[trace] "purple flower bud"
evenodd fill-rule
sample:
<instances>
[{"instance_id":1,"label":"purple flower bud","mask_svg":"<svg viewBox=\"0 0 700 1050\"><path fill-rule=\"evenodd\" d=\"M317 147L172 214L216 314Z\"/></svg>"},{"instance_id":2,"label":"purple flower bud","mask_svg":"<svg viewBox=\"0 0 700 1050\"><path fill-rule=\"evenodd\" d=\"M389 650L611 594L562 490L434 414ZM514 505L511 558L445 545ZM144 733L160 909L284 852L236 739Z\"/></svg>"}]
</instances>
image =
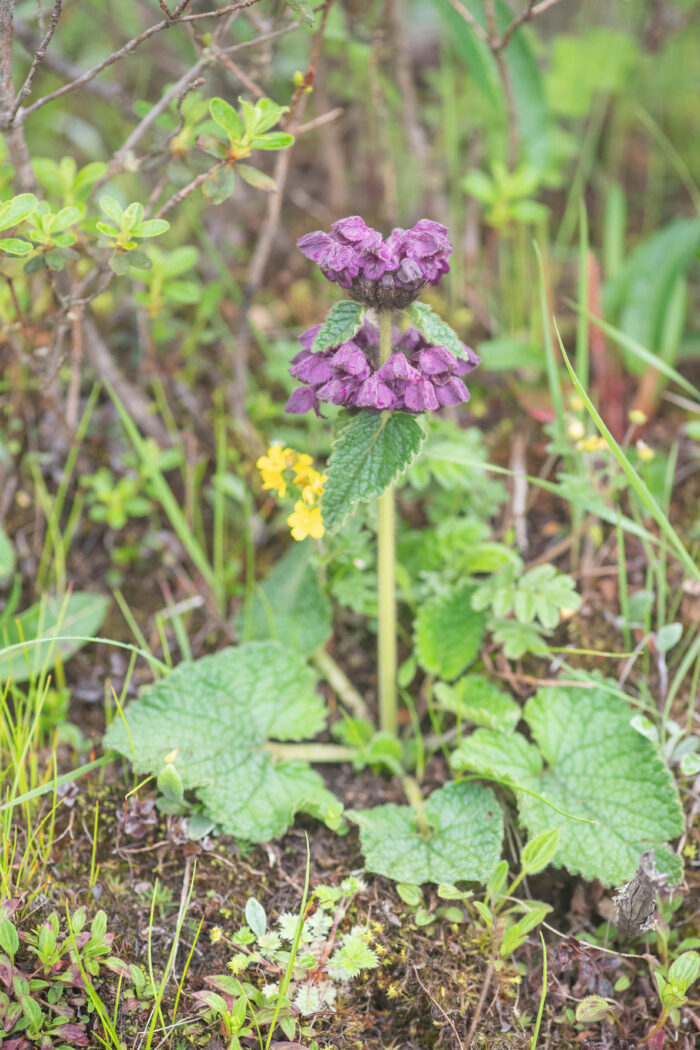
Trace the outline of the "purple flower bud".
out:
<instances>
[{"instance_id":1,"label":"purple flower bud","mask_svg":"<svg viewBox=\"0 0 700 1050\"><path fill-rule=\"evenodd\" d=\"M451 373L455 371L457 364L457 358L443 346L430 346L419 351L415 356L415 364L419 371L425 375L437 375L446 372Z\"/></svg>"},{"instance_id":2,"label":"purple flower bud","mask_svg":"<svg viewBox=\"0 0 700 1050\"><path fill-rule=\"evenodd\" d=\"M360 216L352 216L338 221L331 226L333 233L346 243L350 243L358 249L366 251L375 251L382 243L381 234L376 230L368 226Z\"/></svg>"},{"instance_id":3,"label":"purple flower bud","mask_svg":"<svg viewBox=\"0 0 700 1050\"><path fill-rule=\"evenodd\" d=\"M392 410L399 407L399 399L393 392L379 377L377 372L366 379L357 392L353 400L354 405L363 408L381 410L387 409Z\"/></svg>"},{"instance_id":4,"label":"purple flower bud","mask_svg":"<svg viewBox=\"0 0 700 1050\"><path fill-rule=\"evenodd\" d=\"M365 379L370 374L370 365L366 355L354 341L350 340L339 348L329 361L332 366L361 380Z\"/></svg>"},{"instance_id":5,"label":"purple flower bud","mask_svg":"<svg viewBox=\"0 0 700 1050\"><path fill-rule=\"evenodd\" d=\"M319 262L321 257L325 254L328 243L331 242L331 236L321 231L315 231L301 237L297 242L297 247L310 259L315 262Z\"/></svg>"},{"instance_id":6,"label":"purple flower bud","mask_svg":"<svg viewBox=\"0 0 700 1050\"><path fill-rule=\"evenodd\" d=\"M428 345L419 330L414 327L409 327L401 336L396 345L402 349L409 355L421 348Z\"/></svg>"},{"instance_id":7,"label":"purple flower bud","mask_svg":"<svg viewBox=\"0 0 700 1050\"><path fill-rule=\"evenodd\" d=\"M431 382L427 379L421 378L417 382L408 384L406 388L404 396L406 408L412 412L421 412L427 410L437 410L440 406Z\"/></svg>"},{"instance_id":8,"label":"purple flower bud","mask_svg":"<svg viewBox=\"0 0 700 1050\"><path fill-rule=\"evenodd\" d=\"M393 382L397 380L402 381L417 382L421 377L419 372L409 364L404 354L399 352L392 354L376 373L379 378L393 386Z\"/></svg>"},{"instance_id":9,"label":"purple flower bud","mask_svg":"<svg viewBox=\"0 0 700 1050\"><path fill-rule=\"evenodd\" d=\"M468 374L481 364L482 359L469 347L462 343L463 348L466 352L468 356L466 359L462 358L457 359L457 364L453 374L460 376Z\"/></svg>"},{"instance_id":10,"label":"purple flower bud","mask_svg":"<svg viewBox=\"0 0 700 1050\"><path fill-rule=\"evenodd\" d=\"M454 376L450 376L445 382L434 384L434 391L440 406L442 407L459 404L467 401L470 397L468 390L462 381L458 378Z\"/></svg>"},{"instance_id":11,"label":"purple flower bud","mask_svg":"<svg viewBox=\"0 0 700 1050\"><path fill-rule=\"evenodd\" d=\"M290 370L291 375L303 382L312 385L319 385L325 383L332 377L333 373L331 366L324 353L314 353L307 356L293 366Z\"/></svg>"},{"instance_id":12,"label":"purple flower bud","mask_svg":"<svg viewBox=\"0 0 700 1050\"><path fill-rule=\"evenodd\" d=\"M316 393L311 387L305 386L301 386L294 390L289 399L285 408L286 412L292 414L303 414L312 409L319 415L318 400Z\"/></svg>"},{"instance_id":13,"label":"purple flower bud","mask_svg":"<svg viewBox=\"0 0 700 1050\"><path fill-rule=\"evenodd\" d=\"M359 381L351 377L346 377L342 378L334 378L317 390L317 395L320 399L336 405L348 405L352 403L352 400L359 386Z\"/></svg>"}]
</instances>

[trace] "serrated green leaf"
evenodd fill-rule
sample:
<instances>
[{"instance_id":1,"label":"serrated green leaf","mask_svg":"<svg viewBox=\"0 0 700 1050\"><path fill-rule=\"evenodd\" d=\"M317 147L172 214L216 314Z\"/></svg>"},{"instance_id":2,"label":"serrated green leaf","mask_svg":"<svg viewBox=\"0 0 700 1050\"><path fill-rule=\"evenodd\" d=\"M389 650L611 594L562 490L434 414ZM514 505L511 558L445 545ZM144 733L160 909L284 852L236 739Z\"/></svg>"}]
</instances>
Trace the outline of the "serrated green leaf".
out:
<instances>
[{"instance_id":1,"label":"serrated green leaf","mask_svg":"<svg viewBox=\"0 0 700 1050\"><path fill-rule=\"evenodd\" d=\"M359 304L350 300L342 300L332 307L315 338L312 347L312 352L316 353L350 340L362 323L363 307Z\"/></svg>"},{"instance_id":2,"label":"serrated green leaf","mask_svg":"<svg viewBox=\"0 0 700 1050\"><path fill-rule=\"evenodd\" d=\"M15 555L14 548L6 533L0 527L0 587L11 578L14 571L15 561Z\"/></svg>"},{"instance_id":3,"label":"serrated green leaf","mask_svg":"<svg viewBox=\"0 0 700 1050\"><path fill-rule=\"evenodd\" d=\"M284 833L297 811L326 806L333 797L324 787L321 777L304 763L284 761L273 764L266 740L296 740L315 735L325 724L325 708L322 698L315 693L315 677L297 655L273 642L253 642L179 665L170 675L145 691L125 709L131 740L120 720L112 723L103 742L133 761L136 772L161 770L166 756L177 748L177 766L185 790L195 790L209 816L228 833L252 842L266 841Z\"/></svg>"},{"instance_id":4,"label":"serrated green leaf","mask_svg":"<svg viewBox=\"0 0 700 1050\"><path fill-rule=\"evenodd\" d=\"M482 674L467 674L449 687L445 681L439 681L434 690L442 707L461 718L474 723L474 726L485 726L490 729L499 729L505 732L515 728L522 714L521 708L514 699Z\"/></svg>"},{"instance_id":5,"label":"serrated green leaf","mask_svg":"<svg viewBox=\"0 0 700 1050\"><path fill-rule=\"evenodd\" d=\"M519 783L529 785L530 781L540 775L542 762L538 749L519 733L506 734L497 730L479 729L463 740L451 755L450 762L453 769L480 773L492 776L506 784L516 785Z\"/></svg>"},{"instance_id":6,"label":"serrated green leaf","mask_svg":"<svg viewBox=\"0 0 700 1050\"><path fill-rule=\"evenodd\" d=\"M424 433L413 416L401 412L374 414L363 412L354 417L339 430L327 468L328 479L325 485L321 506L323 521L328 531L336 531L358 503L367 501L380 494L403 473L419 450L424 439Z\"/></svg>"},{"instance_id":7,"label":"serrated green leaf","mask_svg":"<svg viewBox=\"0 0 700 1050\"><path fill-rule=\"evenodd\" d=\"M417 301L409 306L406 312L412 321L423 335L433 344L445 347L458 358L467 358L468 355L458 335L428 304Z\"/></svg>"},{"instance_id":8,"label":"serrated green leaf","mask_svg":"<svg viewBox=\"0 0 700 1050\"><path fill-rule=\"evenodd\" d=\"M550 829L559 828L561 843L551 862L590 879L598 878L606 885L618 885L634 876L642 852L681 833L683 826L682 811L673 778L652 744L630 726L630 708L623 698L602 686L589 688L571 686L541 689L527 704L523 713L538 747L527 742L519 733L507 735L480 729L459 746L452 759L454 767L505 775L543 797L544 801L522 791L516 791L521 821L533 836ZM571 820L552 809L547 801L563 811L598 822L594 824Z\"/></svg>"},{"instance_id":9,"label":"serrated green leaf","mask_svg":"<svg viewBox=\"0 0 700 1050\"><path fill-rule=\"evenodd\" d=\"M272 639L307 656L328 641L332 630L330 602L320 589L318 572L313 559L313 551L308 544L294 543L277 563L268 577L257 589L249 608L237 618L237 628L241 637L246 641Z\"/></svg>"},{"instance_id":10,"label":"serrated green leaf","mask_svg":"<svg viewBox=\"0 0 700 1050\"><path fill-rule=\"evenodd\" d=\"M49 598L33 606L0 628L0 683L11 677L15 683L24 682L44 671L50 670L55 664L59 656L65 661L85 645L85 641L51 641L51 637L72 635L89 637L96 634L106 615L111 600L106 596L84 592L75 592L66 600ZM38 644L27 645L25 649L17 649L11 652L2 651L8 647L41 639Z\"/></svg>"},{"instance_id":11,"label":"serrated green leaf","mask_svg":"<svg viewBox=\"0 0 700 1050\"><path fill-rule=\"evenodd\" d=\"M359 825L361 846L367 869L398 881L419 885L426 882L438 883L465 880L485 882L500 857L503 834L503 814L491 790L473 782L449 783L433 793L424 803L424 815L432 830L430 838L423 838L416 828L416 814L412 807L389 804L368 810L348 811L346 815Z\"/></svg>"},{"instance_id":12,"label":"serrated green leaf","mask_svg":"<svg viewBox=\"0 0 700 1050\"><path fill-rule=\"evenodd\" d=\"M422 604L415 622L415 641L417 658L423 669L444 679L452 680L462 673L478 654L484 634L485 618L471 607L471 598L475 588L469 584L463 584L452 592L432 598Z\"/></svg>"},{"instance_id":13,"label":"serrated green leaf","mask_svg":"<svg viewBox=\"0 0 700 1050\"><path fill-rule=\"evenodd\" d=\"M542 832L529 840L523 848L520 860L522 873L533 874L542 871L550 862L557 851L560 837L559 829L552 829Z\"/></svg>"}]
</instances>

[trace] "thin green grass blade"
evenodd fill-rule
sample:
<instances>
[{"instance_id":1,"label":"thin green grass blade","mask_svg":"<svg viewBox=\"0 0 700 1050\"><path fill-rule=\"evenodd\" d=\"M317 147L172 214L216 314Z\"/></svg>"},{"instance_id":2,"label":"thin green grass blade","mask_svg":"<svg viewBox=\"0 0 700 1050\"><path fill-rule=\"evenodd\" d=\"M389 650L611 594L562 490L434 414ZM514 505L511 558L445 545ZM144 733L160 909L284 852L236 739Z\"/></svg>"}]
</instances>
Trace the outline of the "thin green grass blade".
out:
<instances>
[{"instance_id":1,"label":"thin green grass blade","mask_svg":"<svg viewBox=\"0 0 700 1050\"><path fill-rule=\"evenodd\" d=\"M652 495L605 424L580 381L565 351L558 328L554 322L562 355L572 380L599 432L602 436L628 479L632 488L641 504L655 521L675 552L678 560L691 577L700 581L700 568L692 558L665 514Z\"/></svg>"}]
</instances>

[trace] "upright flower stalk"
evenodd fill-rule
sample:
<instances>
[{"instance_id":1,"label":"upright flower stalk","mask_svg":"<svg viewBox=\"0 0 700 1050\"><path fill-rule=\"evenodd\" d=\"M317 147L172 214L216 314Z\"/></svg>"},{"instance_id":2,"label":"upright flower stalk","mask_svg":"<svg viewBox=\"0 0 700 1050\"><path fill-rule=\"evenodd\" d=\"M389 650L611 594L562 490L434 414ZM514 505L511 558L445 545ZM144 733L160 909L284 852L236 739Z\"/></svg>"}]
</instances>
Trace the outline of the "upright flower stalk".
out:
<instances>
[{"instance_id":1,"label":"upright flower stalk","mask_svg":"<svg viewBox=\"0 0 700 1050\"><path fill-rule=\"evenodd\" d=\"M378 686L379 719L380 730L396 736L398 725L397 686L396 680L397 660L397 630L395 551L395 511L394 486L392 482L379 497L378 518ZM380 310L380 361L382 366L388 361L392 353L392 310ZM385 409L384 416L389 414Z\"/></svg>"},{"instance_id":2,"label":"upright flower stalk","mask_svg":"<svg viewBox=\"0 0 700 1050\"><path fill-rule=\"evenodd\" d=\"M326 277L347 291L351 299L334 306L324 324L315 326L300 337L302 348L292 360L291 374L302 384L290 396L286 411L297 414L312 410L320 417L322 402L346 407L354 418L341 432L328 465L328 479L321 506L323 519L336 528L357 503L378 495L378 696L380 729L395 736L397 732L397 632L394 482L419 448L424 436L413 416L468 401L469 394L463 380L481 361L429 307L414 302L427 284L437 285L449 268L448 259L452 251L445 226L423 218L411 230L395 229L386 240L356 215L334 223L329 234L318 230L301 238L297 244L305 255L316 262ZM406 310L414 324L402 333L392 328L394 311ZM378 315L379 327L366 317L367 307ZM356 476L364 468L367 478Z\"/></svg>"}]
</instances>

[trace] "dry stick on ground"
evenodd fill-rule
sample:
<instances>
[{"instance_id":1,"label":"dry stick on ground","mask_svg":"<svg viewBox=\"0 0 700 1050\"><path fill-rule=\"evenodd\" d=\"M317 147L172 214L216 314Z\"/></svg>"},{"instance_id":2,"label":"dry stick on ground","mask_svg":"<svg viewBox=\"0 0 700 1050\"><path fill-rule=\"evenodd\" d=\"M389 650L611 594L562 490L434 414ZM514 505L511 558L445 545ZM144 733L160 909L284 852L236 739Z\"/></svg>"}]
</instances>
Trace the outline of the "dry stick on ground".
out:
<instances>
[{"instance_id":1,"label":"dry stick on ground","mask_svg":"<svg viewBox=\"0 0 700 1050\"><path fill-rule=\"evenodd\" d=\"M246 417L245 406L248 372L248 360L247 345L249 312L263 278L278 226L284 192L290 168L293 146L278 152L273 176L276 187L270 197L263 226L250 262L248 280L245 287L240 310L240 318L234 334L234 382L228 393L228 402L234 419L240 424L245 424ZM313 80L315 66L318 61L328 16L333 0L327 0L323 7L319 26L314 36L307 72L302 83L298 86L291 100L285 130L294 134L303 116L308 96L307 89Z\"/></svg>"},{"instance_id":2,"label":"dry stick on ground","mask_svg":"<svg viewBox=\"0 0 700 1050\"><path fill-rule=\"evenodd\" d=\"M484 1009L485 1002L494 972L494 963L492 959L488 963L481 992L472 1019L466 1040L467 1047L471 1047L477 1026Z\"/></svg>"},{"instance_id":3,"label":"dry stick on ground","mask_svg":"<svg viewBox=\"0 0 700 1050\"><path fill-rule=\"evenodd\" d=\"M426 987L419 976L417 967L414 964L413 968L416 979L419 985L429 999L437 1009L441 1013L452 1030L453 1033L460 1050L466 1050L453 1021L444 1009Z\"/></svg>"}]
</instances>

